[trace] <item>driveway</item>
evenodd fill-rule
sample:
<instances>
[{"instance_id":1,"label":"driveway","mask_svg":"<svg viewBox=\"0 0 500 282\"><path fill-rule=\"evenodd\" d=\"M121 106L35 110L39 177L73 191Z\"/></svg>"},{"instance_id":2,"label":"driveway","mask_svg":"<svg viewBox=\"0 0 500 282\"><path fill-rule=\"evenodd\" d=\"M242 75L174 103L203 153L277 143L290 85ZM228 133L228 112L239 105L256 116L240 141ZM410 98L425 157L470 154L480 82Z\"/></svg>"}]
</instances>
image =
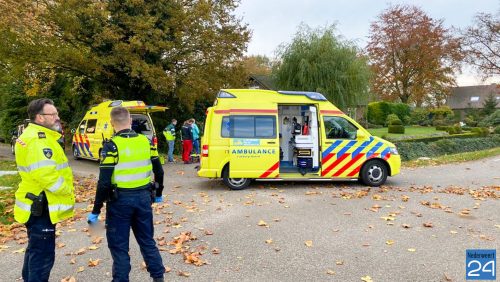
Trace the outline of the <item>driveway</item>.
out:
<instances>
[{"instance_id":1,"label":"driveway","mask_svg":"<svg viewBox=\"0 0 500 282\"><path fill-rule=\"evenodd\" d=\"M500 156L466 163L402 170L402 174L388 179L387 186L369 189L356 183L270 183L256 182L244 191L229 191L221 181L197 178L194 165L173 164L164 166L166 173L165 203L155 206L155 229L163 260L170 272L166 274L166 280L185 281L361 281L369 276L374 281L463 281L465 274L465 249L498 249L500 228ZM103 230L86 230L85 211L92 198L95 179L81 181L79 188L81 197L77 212L80 216L60 227L56 262L50 281L58 281L71 275L78 281L99 281L110 280L111 258L104 239L98 244L100 235L105 237ZM17 241L10 241L0 248L0 257L5 263L0 264L3 280L12 281L20 276L23 258L22 250L25 246L22 239L24 233L20 230ZM148 279L137 245L131 235L132 282ZM70 161L75 173L86 175L97 173L97 163L84 161ZM181 240L187 240L176 249L174 244ZM88 260L95 263L98 258L98 264L90 268ZM3 157L4 146L0 146L0 153Z\"/></svg>"}]
</instances>

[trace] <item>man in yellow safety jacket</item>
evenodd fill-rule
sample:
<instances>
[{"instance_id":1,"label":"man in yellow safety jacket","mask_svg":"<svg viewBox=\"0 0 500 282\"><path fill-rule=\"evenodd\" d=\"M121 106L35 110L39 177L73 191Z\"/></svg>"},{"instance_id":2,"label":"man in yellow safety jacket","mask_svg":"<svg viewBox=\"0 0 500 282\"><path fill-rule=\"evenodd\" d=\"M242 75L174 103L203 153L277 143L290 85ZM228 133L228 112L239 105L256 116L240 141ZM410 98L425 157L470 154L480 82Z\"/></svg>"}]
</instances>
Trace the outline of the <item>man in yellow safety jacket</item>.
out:
<instances>
[{"instance_id":1,"label":"man in yellow safety jacket","mask_svg":"<svg viewBox=\"0 0 500 282\"><path fill-rule=\"evenodd\" d=\"M112 275L114 281L129 281L129 273L131 269L129 251L129 234L132 229L149 272L154 281L164 281L164 268L160 254L153 237L154 229L153 225L152 202L162 202L163 179L164 175L156 147L152 145L146 136L138 134L131 129L131 117L127 109L123 107L114 107L111 112L111 124L116 132L112 140L104 142L101 157L99 178L93 210L87 217L89 224L94 224L98 222L98 216L105 200L107 201L106 210L106 232L108 244L113 260ZM156 186L151 185L151 176L153 172Z\"/></svg>"},{"instance_id":2,"label":"man in yellow safety jacket","mask_svg":"<svg viewBox=\"0 0 500 282\"><path fill-rule=\"evenodd\" d=\"M15 150L16 161L21 178L21 182L15 194L14 216L17 221L26 225L28 237L28 244L25 253L22 275L23 281L48 281L55 257L55 224L74 215L74 205L75 201L72 172L68 164L67 158L58 140L61 136L60 131L61 126L56 107L51 99L38 99L32 101L28 106L28 113L31 122L16 141Z\"/></svg>"}]
</instances>

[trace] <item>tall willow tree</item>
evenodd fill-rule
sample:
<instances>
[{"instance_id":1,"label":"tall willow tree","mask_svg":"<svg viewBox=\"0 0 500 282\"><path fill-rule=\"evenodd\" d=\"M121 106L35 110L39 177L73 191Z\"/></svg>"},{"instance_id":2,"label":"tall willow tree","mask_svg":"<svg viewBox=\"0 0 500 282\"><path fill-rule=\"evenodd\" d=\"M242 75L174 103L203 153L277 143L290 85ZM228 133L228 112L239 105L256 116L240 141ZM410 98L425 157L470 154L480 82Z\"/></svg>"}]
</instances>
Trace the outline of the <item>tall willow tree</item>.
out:
<instances>
[{"instance_id":1,"label":"tall willow tree","mask_svg":"<svg viewBox=\"0 0 500 282\"><path fill-rule=\"evenodd\" d=\"M273 71L278 87L284 90L317 91L325 95L327 99L343 109L356 106L366 101L369 89L370 72L365 57L361 56L359 50L353 43L343 40L335 35L335 26L318 29L312 29L306 25L300 25L297 33L291 43L287 45L282 45L278 51L279 62Z\"/></svg>"}]
</instances>

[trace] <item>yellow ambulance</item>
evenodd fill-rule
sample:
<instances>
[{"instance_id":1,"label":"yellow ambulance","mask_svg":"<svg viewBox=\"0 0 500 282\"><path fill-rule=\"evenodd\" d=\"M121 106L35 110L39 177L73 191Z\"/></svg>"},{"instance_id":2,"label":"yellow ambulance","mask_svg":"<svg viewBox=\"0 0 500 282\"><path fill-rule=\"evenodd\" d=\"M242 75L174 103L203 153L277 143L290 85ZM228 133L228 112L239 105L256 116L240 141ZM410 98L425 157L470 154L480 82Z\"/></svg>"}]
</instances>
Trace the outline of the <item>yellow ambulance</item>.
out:
<instances>
[{"instance_id":1,"label":"yellow ambulance","mask_svg":"<svg viewBox=\"0 0 500 282\"><path fill-rule=\"evenodd\" d=\"M77 128L72 130L73 135L72 142L72 146L73 158L78 159L83 158L93 160L98 160L101 154L102 144L104 139L111 139L114 133L110 121L110 114L113 107L122 106L128 109L131 114L132 122L132 129L138 133L146 135L156 147L157 143L157 137L152 120L149 114L153 112L159 112L164 111L168 108L159 106L148 106L142 101L128 101L116 100L114 101L106 101L94 106L87 112Z\"/></svg>"},{"instance_id":2,"label":"yellow ambulance","mask_svg":"<svg viewBox=\"0 0 500 282\"><path fill-rule=\"evenodd\" d=\"M278 91L247 89L227 89L219 92L213 106L208 108L202 144L202 153L198 176L210 178L221 178L230 189L238 190L247 187L252 180L276 181L291 180L299 181L340 180L361 180L365 185L378 186L384 184L388 176L394 176L400 172L401 160L395 145L383 139L373 136L355 121L338 109L321 94L316 92Z\"/></svg>"}]
</instances>

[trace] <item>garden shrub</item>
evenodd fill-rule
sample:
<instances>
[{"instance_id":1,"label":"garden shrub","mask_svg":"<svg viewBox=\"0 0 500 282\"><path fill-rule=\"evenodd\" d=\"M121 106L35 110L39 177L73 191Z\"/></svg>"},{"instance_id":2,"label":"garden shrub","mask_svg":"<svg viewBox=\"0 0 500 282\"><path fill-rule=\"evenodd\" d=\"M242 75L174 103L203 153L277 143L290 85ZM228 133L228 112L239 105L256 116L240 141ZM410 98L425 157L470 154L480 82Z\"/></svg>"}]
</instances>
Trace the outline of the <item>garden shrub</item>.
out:
<instances>
[{"instance_id":1,"label":"garden shrub","mask_svg":"<svg viewBox=\"0 0 500 282\"><path fill-rule=\"evenodd\" d=\"M412 124L418 125L425 126L430 124L429 113L428 109L422 108L416 108L411 112L410 117L411 121L409 122Z\"/></svg>"},{"instance_id":2,"label":"garden shrub","mask_svg":"<svg viewBox=\"0 0 500 282\"><path fill-rule=\"evenodd\" d=\"M403 134L404 134L405 130L405 127L403 125L399 125L393 124L388 126L388 133ZM400 119L399 121L398 119L397 121L401 123Z\"/></svg>"},{"instance_id":3,"label":"garden shrub","mask_svg":"<svg viewBox=\"0 0 500 282\"><path fill-rule=\"evenodd\" d=\"M398 120L400 121L399 117L395 114L389 114L386 119L386 125L390 125L394 123L392 122Z\"/></svg>"},{"instance_id":4,"label":"garden shrub","mask_svg":"<svg viewBox=\"0 0 500 282\"><path fill-rule=\"evenodd\" d=\"M494 132L496 134L500 134L500 125L499 125L495 127Z\"/></svg>"},{"instance_id":5,"label":"garden shrub","mask_svg":"<svg viewBox=\"0 0 500 282\"><path fill-rule=\"evenodd\" d=\"M405 121L405 120L409 121L408 117L405 119L406 116L410 116L411 111L409 106L407 104L399 103L393 103L381 101L382 102L373 102L368 104L367 114L367 118L370 123L382 125L386 124L388 115L393 114L397 115L400 120Z\"/></svg>"},{"instance_id":6,"label":"garden shrub","mask_svg":"<svg viewBox=\"0 0 500 282\"><path fill-rule=\"evenodd\" d=\"M465 117L464 122L465 122L467 126L472 127L476 127L478 125L478 121L472 116L468 115L470 116Z\"/></svg>"},{"instance_id":7,"label":"garden shrub","mask_svg":"<svg viewBox=\"0 0 500 282\"><path fill-rule=\"evenodd\" d=\"M475 128L471 128L471 131L482 137L488 136L489 134L489 129L484 127L473 127Z\"/></svg>"},{"instance_id":8,"label":"garden shrub","mask_svg":"<svg viewBox=\"0 0 500 282\"><path fill-rule=\"evenodd\" d=\"M478 123L477 125L483 127L496 126L500 125L500 109L498 110L497 110L490 115L485 118Z\"/></svg>"},{"instance_id":9,"label":"garden shrub","mask_svg":"<svg viewBox=\"0 0 500 282\"><path fill-rule=\"evenodd\" d=\"M435 157L446 154L452 154L464 152L468 152L489 149L500 146L500 136L491 136L487 137L445 139L429 143L421 142L394 142L397 147L403 161L404 160L409 160L416 159L420 157Z\"/></svg>"},{"instance_id":10,"label":"garden shrub","mask_svg":"<svg viewBox=\"0 0 500 282\"><path fill-rule=\"evenodd\" d=\"M440 106L442 107L435 108L430 110L430 113L433 120L438 119L443 119L443 120L448 117L452 117L454 116L454 112L447 106Z\"/></svg>"},{"instance_id":11,"label":"garden shrub","mask_svg":"<svg viewBox=\"0 0 500 282\"><path fill-rule=\"evenodd\" d=\"M462 130L460 126L458 125L454 125L456 126L448 126L446 132L447 130L448 134L452 135L457 134L461 134L462 132Z\"/></svg>"}]
</instances>

